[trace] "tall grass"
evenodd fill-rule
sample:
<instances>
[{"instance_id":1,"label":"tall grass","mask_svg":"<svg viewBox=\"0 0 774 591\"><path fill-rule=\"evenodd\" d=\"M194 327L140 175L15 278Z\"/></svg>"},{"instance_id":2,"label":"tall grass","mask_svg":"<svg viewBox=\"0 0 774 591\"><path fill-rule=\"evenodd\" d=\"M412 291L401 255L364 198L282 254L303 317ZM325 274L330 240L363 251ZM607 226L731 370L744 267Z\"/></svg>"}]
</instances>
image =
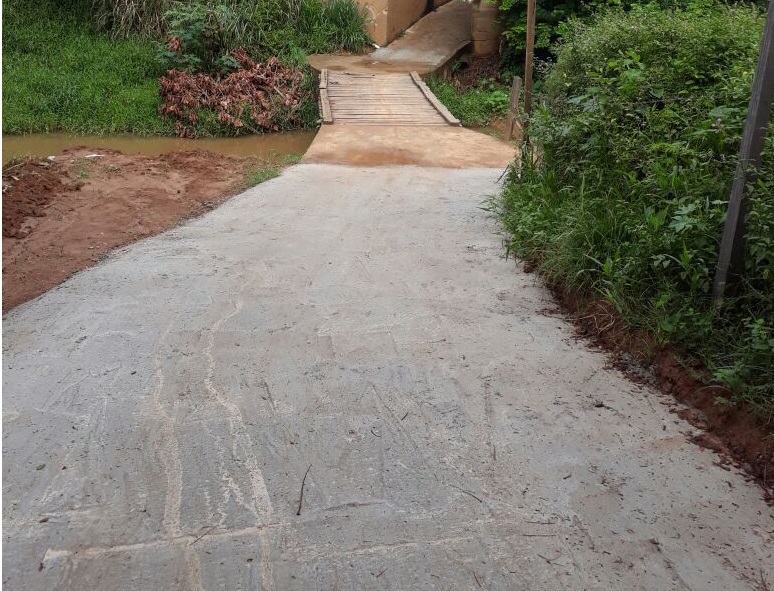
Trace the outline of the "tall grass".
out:
<instances>
[{"instance_id":1,"label":"tall grass","mask_svg":"<svg viewBox=\"0 0 774 591\"><path fill-rule=\"evenodd\" d=\"M165 25L164 18L164 13L174 6L174 0L94 0L94 13L96 22L102 30L109 31L114 38L127 38L137 35L148 38L157 38L163 34Z\"/></svg>"},{"instance_id":2,"label":"tall grass","mask_svg":"<svg viewBox=\"0 0 774 591\"><path fill-rule=\"evenodd\" d=\"M434 76L427 80L428 86L437 97L464 126L473 127L484 127L490 124L494 119L506 117L508 112L509 102L509 91L507 87L490 80L483 80L470 89L464 90L458 90L449 82L439 77Z\"/></svg>"},{"instance_id":3,"label":"tall grass","mask_svg":"<svg viewBox=\"0 0 774 591\"><path fill-rule=\"evenodd\" d=\"M769 136L757 182L749 187L750 211L743 283L721 309L714 308L710 295L721 233L756 62L763 21L759 9L720 6L699 11L660 10L652 7L606 13L589 24L571 23L565 43L559 48L557 64L549 71L530 130L542 157L536 164L528 155L521 169L514 171L496 205L509 237L509 251L536 262L553 281L609 300L632 327L643 328L708 368L711 378L728 389L727 403L751 403L764 416L774 420L774 137Z\"/></svg>"},{"instance_id":4,"label":"tall grass","mask_svg":"<svg viewBox=\"0 0 774 591\"><path fill-rule=\"evenodd\" d=\"M96 22L115 38L129 38L137 35L151 39L163 39L169 32L169 15L202 7L213 13L228 14L223 32L230 50L242 45L254 59L263 59L273 56L280 57L284 62L302 63L306 54L345 51L359 52L370 40L365 30L366 21L365 13L354 0L222 0L214 2L202 0L95 0Z\"/></svg>"}]
</instances>

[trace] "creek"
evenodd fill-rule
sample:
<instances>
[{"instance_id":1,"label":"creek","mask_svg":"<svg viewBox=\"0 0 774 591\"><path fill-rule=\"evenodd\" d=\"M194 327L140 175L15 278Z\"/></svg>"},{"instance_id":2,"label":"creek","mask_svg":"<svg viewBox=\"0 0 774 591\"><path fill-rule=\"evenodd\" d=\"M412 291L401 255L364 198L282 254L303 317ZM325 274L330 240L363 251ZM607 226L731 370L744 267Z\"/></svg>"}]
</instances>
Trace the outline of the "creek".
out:
<instances>
[{"instance_id":1,"label":"creek","mask_svg":"<svg viewBox=\"0 0 774 591\"><path fill-rule=\"evenodd\" d=\"M127 154L139 154L149 156L157 156L172 152L202 150L230 156L270 159L292 154L304 154L315 136L317 131L296 131L229 138L184 139L169 137L109 136L78 136L60 134L2 135L2 159L3 165L14 159L24 157L44 158L48 156L60 154L65 149L84 146L95 149L112 149Z\"/></svg>"}]
</instances>

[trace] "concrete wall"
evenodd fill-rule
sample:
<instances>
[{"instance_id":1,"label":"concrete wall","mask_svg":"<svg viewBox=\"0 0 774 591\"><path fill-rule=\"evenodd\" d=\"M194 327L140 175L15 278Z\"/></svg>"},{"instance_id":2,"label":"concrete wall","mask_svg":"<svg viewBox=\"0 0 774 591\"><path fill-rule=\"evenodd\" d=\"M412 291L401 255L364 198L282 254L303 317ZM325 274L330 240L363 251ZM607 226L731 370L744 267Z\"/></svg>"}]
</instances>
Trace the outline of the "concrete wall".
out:
<instances>
[{"instance_id":1,"label":"concrete wall","mask_svg":"<svg viewBox=\"0 0 774 591\"><path fill-rule=\"evenodd\" d=\"M396 38L424 15L426 10L427 4L426 0L389 0L388 27L388 35L390 41Z\"/></svg>"},{"instance_id":2,"label":"concrete wall","mask_svg":"<svg viewBox=\"0 0 774 591\"><path fill-rule=\"evenodd\" d=\"M369 26L369 33L376 44L384 46L390 43L425 14L427 0L359 0L360 5L366 7L371 22ZM434 0L434 6L438 7L450 0Z\"/></svg>"},{"instance_id":3,"label":"concrete wall","mask_svg":"<svg viewBox=\"0 0 774 591\"><path fill-rule=\"evenodd\" d=\"M497 21L500 15L499 10L499 4L490 3L485 0L482 0L473 5L472 25L471 32L473 44L474 54L480 56L487 56L499 52L500 36L502 32L502 27Z\"/></svg>"},{"instance_id":4,"label":"concrete wall","mask_svg":"<svg viewBox=\"0 0 774 591\"><path fill-rule=\"evenodd\" d=\"M368 22L369 20L368 32L373 41L378 45L383 46L387 44L387 26L388 8L389 0L358 0L358 4L366 10Z\"/></svg>"}]
</instances>

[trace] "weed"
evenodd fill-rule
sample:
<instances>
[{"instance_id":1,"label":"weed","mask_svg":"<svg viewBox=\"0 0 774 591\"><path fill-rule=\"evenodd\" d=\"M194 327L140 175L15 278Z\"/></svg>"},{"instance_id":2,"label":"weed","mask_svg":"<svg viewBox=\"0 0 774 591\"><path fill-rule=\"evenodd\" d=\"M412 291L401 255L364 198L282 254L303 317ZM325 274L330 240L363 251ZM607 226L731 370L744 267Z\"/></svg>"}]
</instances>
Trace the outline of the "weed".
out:
<instances>
[{"instance_id":1,"label":"weed","mask_svg":"<svg viewBox=\"0 0 774 591\"><path fill-rule=\"evenodd\" d=\"M438 77L430 77L427 81L428 86L438 98L463 125L473 127L484 127L490 124L493 119L507 116L509 104L509 89L493 80L484 80L468 90L457 90L450 82Z\"/></svg>"},{"instance_id":2,"label":"weed","mask_svg":"<svg viewBox=\"0 0 774 591\"><path fill-rule=\"evenodd\" d=\"M123 176L123 169L120 167L116 165L108 165L105 169L106 173L109 175L119 176Z\"/></svg>"},{"instance_id":3,"label":"weed","mask_svg":"<svg viewBox=\"0 0 774 591\"><path fill-rule=\"evenodd\" d=\"M266 159L252 162L249 164L245 171L243 188L246 189L277 177L285 167L298 163L302 159L302 154L293 154L280 157L279 155L273 155Z\"/></svg>"},{"instance_id":4,"label":"weed","mask_svg":"<svg viewBox=\"0 0 774 591\"><path fill-rule=\"evenodd\" d=\"M82 158L77 161L76 166L76 178L79 180L86 180L90 178L92 173L91 170L93 162L89 159Z\"/></svg>"}]
</instances>

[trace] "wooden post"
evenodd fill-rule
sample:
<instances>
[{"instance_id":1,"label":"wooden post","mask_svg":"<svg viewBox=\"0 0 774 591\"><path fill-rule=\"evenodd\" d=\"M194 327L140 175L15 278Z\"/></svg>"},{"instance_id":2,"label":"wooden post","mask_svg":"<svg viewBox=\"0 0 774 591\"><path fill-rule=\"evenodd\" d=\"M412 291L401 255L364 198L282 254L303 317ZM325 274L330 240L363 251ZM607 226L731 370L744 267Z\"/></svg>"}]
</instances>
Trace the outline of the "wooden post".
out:
<instances>
[{"instance_id":1,"label":"wooden post","mask_svg":"<svg viewBox=\"0 0 774 591\"><path fill-rule=\"evenodd\" d=\"M713 297L716 304L721 304L727 285L736 283L742 272L744 264L747 202L746 184L755 179L756 168L760 166L762 151L771 115L772 101L774 97L774 0L770 0L763 35L760 53L747 114L743 136L739 152L739 159L730 195L727 214L713 286Z\"/></svg>"},{"instance_id":2,"label":"wooden post","mask_svg":"<svg viewBox=\"0 0 774 591\"><path fill-rule=\"evenodd\" d=\"M525 63L524 72L524 110L526 117L531 114L532 92L533 64L536 21L536 0L528 0L527 5L527 22L526 45ZM526 127L526 120L524 124Z\"/></svg>"},{"instance_id":3,"label":"wooden post","mask_svg":"<svg viewBox=\"0 0 774 591\"><path fill-rule=\"evenodd\" d=\"M518 119L518 112L522 81L521 77L513 77L510 98L508 117L506 123L506 141L510 141L513 136L514 127Z\"/></svg>"}]
</instances>

